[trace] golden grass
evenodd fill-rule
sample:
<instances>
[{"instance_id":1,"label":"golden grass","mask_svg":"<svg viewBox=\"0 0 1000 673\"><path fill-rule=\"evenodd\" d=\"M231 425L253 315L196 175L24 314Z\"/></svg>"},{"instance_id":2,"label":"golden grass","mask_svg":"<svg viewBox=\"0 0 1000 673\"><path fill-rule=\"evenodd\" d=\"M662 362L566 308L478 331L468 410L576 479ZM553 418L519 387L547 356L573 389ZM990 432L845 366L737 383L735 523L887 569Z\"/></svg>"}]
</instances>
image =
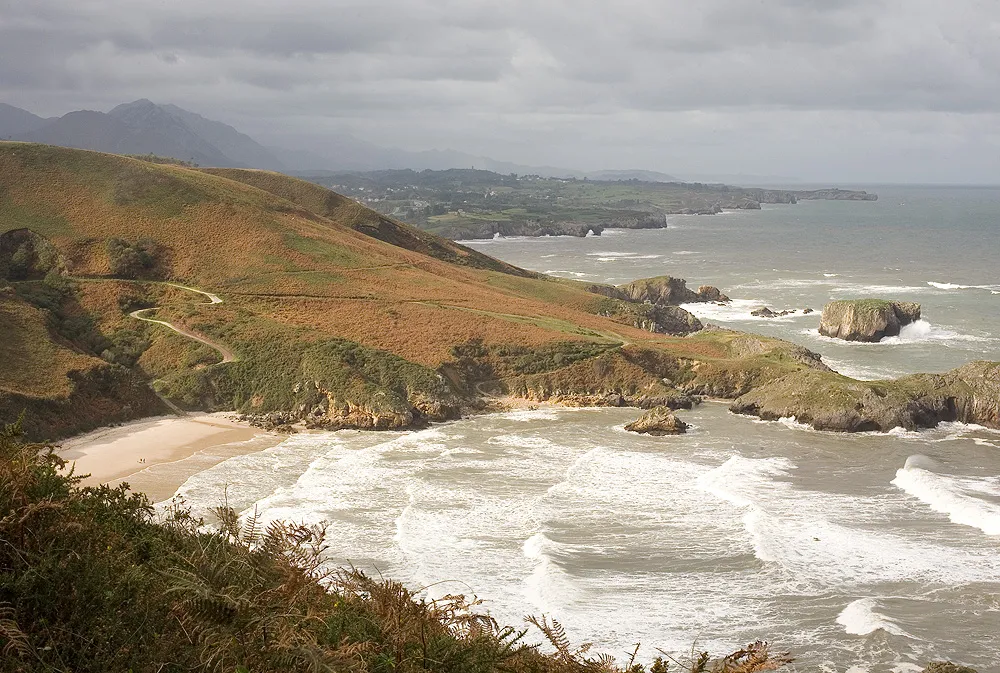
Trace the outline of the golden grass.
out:
<instances>
[{"instance_id":1,"label":"golden grass","mask_svg":"<svg viewBox=\"0 0 1000 673\"><path fill-rule=\"evenodd\" d=\"M43 312L23 302L9 294L3 293L0 297L0 361L4 366L0 367L0 390L37 398L49 397L60 398L68 396L72 390L72 383L68 377L69 372L87 370L103 362L90 357L78 354L54 341L48 332Z\"/></svg>"},{"instance_id":2,"label":"golden grass","mask_svg":"<svg viewBox=\"0 0 1000 673\"><path fill-rule=\"evenodd\" d=\"M205 170L151 163L113 155L27 144L0 143L0 232L30 224L55 243L73 276L105 276L110 272L105 245L107 237L154 238L166 250L160 265L165 278L219 293L227 303L220 307L197 307L200 297L150 284L80 283L81 308L98 317L103 332L121 329L129 320L120 307L127 298L137 296L167 307L172 320L221 335L234 320L240 322L239 338L252 338L256 321L300 328L299 339L341 337L434 367L450 360L453 346L471 341L529 346L572 340L616 342L654 348L685 359L729 358L725 333L703 333L687 339L665 337L620 324L592 312L602 299L586 291L583 285L542 277L531 277L451 242L394 221L317 185L269 172L220 169ZM146 363L151 372L187 356L172 346L158 344ZM151 330L154 343L162 336Z\"/></svg>"}]
</instances>

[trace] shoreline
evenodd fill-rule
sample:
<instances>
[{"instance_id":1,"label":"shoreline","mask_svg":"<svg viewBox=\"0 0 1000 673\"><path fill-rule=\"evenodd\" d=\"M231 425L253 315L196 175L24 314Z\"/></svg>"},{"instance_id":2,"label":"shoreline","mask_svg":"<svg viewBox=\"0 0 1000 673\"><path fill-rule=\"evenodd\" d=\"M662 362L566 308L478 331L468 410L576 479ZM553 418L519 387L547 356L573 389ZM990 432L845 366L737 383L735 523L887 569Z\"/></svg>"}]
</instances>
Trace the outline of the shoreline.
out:
<instances>
[{"instance_id":1,"label":"shoreline","mask_svg":"<svg viewBox=\"0 0 1000 673\"><path fill-rule=\"evenodd\" d=\"M67 469L73 468L75 474L88 475L80 482L83 487L105 484L114 487L126 482L132 491L144 493L155 503L169 500L190 476L218 464L231 457L262 451L282 443L289 435L261 429L231 418L234 412L216 412L176 416L158 416L135 420L118 426L101 428L69 438L61 443L56 453L68 462ZM504 396L489 399L495 405L463 417L470 417L532 410L578 408L574 405L535 401L522 398ZM705 398L704 402L731 402Z\"/></svg>"},{"instance_id":2,"label":"shoreline","mask_svg":"<svg viewBox=\"0 0 1000 673\"><path fill-rule=\"evenodd\" d=\"M73 437L61 443L56 453L68 462L67 469L72 468L76 474L89 475L81 481L81 486L116 485L127 482L133 491L145 493L153 503L169 499L189 476L235 455L263 450L281 443L288 436L262 430L231 419L231 411L183 416L161 416L142 419L119 426L103 428Z\"/></svg>"}]
</instances>

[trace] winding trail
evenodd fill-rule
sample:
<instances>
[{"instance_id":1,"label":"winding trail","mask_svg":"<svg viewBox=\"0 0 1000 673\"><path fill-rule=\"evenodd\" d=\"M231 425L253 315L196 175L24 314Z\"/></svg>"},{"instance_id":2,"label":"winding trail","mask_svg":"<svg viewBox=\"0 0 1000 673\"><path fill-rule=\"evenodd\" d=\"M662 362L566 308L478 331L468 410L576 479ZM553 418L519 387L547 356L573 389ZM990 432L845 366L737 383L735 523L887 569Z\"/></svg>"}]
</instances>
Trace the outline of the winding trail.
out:
<instances>
[{"instance_id":1,"label":"winding trail","mask_svg":"<svg viewBox=\"0 0 1000 673\"><path fill-rule=\"evenodd\" d=\"M186 337L204 344L220 353L223 359L220 363L232 362L236 360L236 355L226 347L192 331L183 328L166 321L143 317L143 314L156 310L160 307L135 310L128 315L135 319L165 326ZM204 295L209 300L205 305L223 304L222 299L217 295L201 290L173 283L163 283L170 286Z\"/></svg>"}]
</instances>

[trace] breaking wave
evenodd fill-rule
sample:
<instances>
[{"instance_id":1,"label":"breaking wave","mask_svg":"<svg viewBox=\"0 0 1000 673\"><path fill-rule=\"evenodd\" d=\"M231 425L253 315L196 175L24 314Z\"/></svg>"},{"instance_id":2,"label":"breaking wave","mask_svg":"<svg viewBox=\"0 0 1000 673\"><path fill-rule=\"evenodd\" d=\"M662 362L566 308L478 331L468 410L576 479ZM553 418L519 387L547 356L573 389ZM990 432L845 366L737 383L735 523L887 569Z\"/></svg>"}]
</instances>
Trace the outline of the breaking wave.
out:
<instances>
[{"instance_id":1,"label":"breaking wave","mask_svg":"<svg viewBox=\"0 0 1000 673\"><path fill-rule=\"evenodd\" d=\"M899 469L891 483L922 502L934 511L948 516L953 523L976 528L988 535L1000 535L1000 478L984 478L962 477L937 473L931 470L933 466L925 456L914 455L908 458L903 468Z\"/></svg>"}]
</instances>

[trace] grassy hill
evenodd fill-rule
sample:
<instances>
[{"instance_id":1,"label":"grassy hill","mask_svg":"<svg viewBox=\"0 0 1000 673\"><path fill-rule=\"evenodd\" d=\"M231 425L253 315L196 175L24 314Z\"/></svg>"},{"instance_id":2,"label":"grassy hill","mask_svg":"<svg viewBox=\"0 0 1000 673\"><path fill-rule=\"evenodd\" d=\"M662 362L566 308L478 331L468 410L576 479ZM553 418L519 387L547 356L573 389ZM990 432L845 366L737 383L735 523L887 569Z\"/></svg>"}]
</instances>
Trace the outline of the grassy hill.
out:
<instances>
[{"instance_id":1,"label":"grassy hill","mask_svg":"<svg viewBox=\"0 0 1000 673\"><path fill-rule=\"evenodd\" d=\"M755 349L732 349L733 332L707 331L679 339L636 328L610 305L622 302L588 292L586 286L524 271L379 214L322 187L276 173L228 169L200 169L74 149L0 142L0 278L6 278L5 310L22 318L3 322L2 330L29 355L0 350L0 407L7 416L30 399L60 402L67 410L53 436L93 426L101 414L78 417L72 401L82 394L80 372L101 372L130 381L154 381L158 393L183 407L261 412L288 410L327 426L394 427L454 417L476 400L480 385L537 399L642 402L672 397L676 387L733 396L764 380L816 364L799 349L779 341L755 337ZM235 362L219 363L213 349L162 327L129 318L130 311L159 307L143 314L197 334L234 352ZM111 421L151 413L159 401L145 394L144 402L107 416ZM208 304L204 296L171 286L168 281L217 294L223 303ZM38 377L27 377L21 363L45 362ZM44 389L25 390L25 378L44 379ZM106 392L101 409L114 407L117 393Z\"/></svg>"}]
</instances>

